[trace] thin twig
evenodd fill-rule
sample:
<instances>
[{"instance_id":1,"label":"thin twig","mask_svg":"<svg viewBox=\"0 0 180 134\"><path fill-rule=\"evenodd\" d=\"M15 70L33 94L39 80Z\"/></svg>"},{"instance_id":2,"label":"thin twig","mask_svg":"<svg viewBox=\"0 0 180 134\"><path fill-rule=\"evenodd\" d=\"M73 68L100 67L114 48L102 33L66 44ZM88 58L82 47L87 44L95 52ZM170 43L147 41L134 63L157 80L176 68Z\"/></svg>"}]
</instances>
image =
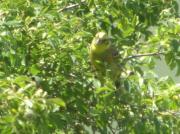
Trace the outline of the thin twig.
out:
<instances>
[{"instance_id":1,"label":"thin twig","mask_svg":"<svg viewBox=\"0 0 180 134\"><path fill-rule=\"evenodd\" d=\"M58 11L58 12L62 12L66 10L72 9L77 7L81 5L80 4L84 3L86 1L84 0L80 2L80 3L69 5L59 10Z\"/></svg>"},{"instance_id":2,"label":"thin twig","mask_svg":"<svg viewBox=\"0 0 180 134\"><path fill-rule=\"evenodd\" d=\"M165 52L155 52L157 53L153 53L139 54L130 56L124 59L125 60L130 60L130 59L142 57L147 56L157 56L165 54Z\"/></svg>"},{"instance_id":3,"label":"thin twig","mask_svg":"<svg viewBox=\"0 0 180 134\"><path fill-rule=\"evenodd\" d=\"M116 134L116 133L112 126L110 125L113 125L108 123L108 126L110 130L112 133L112 134Z\"/></svg>"},{"instance_id":4,"label":"thin twig","mask_svg":"<svg viewBox=\"0 0 180 134\"><path fill-rule=\"evenodd\" d=\"M180 110L175 111L171 110L172 111L168 110L170 111L161 111L163 112L159 111L158 114L166 116L171 116L180 117Z\"/></svg>"}]
</instances>

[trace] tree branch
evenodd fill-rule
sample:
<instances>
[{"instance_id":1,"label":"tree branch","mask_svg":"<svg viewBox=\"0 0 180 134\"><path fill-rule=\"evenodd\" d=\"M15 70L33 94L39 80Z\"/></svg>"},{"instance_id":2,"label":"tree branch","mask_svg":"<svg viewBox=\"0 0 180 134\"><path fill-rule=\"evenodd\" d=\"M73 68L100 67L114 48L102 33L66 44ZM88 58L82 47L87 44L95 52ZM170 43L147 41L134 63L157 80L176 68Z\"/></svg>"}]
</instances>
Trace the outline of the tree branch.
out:
<instances>
[{"instance_id":1,"label":"tree branch","mask_svg":"<svg viewBox=\"0 0 180 134\"><path fill-rule=\"evenodd\" d=\"M73 4L69 5L59 10L58 11L58 12L62 12L66 10L72 9L77 7L81 5L80 4L84 3L86 1L84 0L79 3L75 4Z\"/></svg>"},{"instance_id":2,"label":"tree branch","mask_svg":"<svg viewBox=\"0 0 180 134\"><path fill-rule=\"evenodd\" d=\"M112 126L110 125L113 125L108 123L108 126L110 130L112 133L113 134L115 134L115 132Z\"/></svg>"},{"instance_id":3,"label":"tree branch","mask_svg":"<svg viewBox=\"0 0 180 134\"><path fill-rule=\"evenodd\" d=\"M139 54L130 56L124 59L125 60L130 60L130 59L142 57L147 56L157 56L165 54L165 52L155 52L157 53L153 53Z\"/></svg>"}]
</instances>

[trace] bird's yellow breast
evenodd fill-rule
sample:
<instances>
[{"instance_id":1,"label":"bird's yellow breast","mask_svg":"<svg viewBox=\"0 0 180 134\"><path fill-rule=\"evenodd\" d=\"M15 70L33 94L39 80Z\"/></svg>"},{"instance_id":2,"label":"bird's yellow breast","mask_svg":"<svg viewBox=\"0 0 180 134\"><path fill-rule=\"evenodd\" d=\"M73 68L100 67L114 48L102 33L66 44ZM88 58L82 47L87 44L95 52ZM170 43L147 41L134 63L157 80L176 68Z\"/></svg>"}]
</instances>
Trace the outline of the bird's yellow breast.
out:
<instances>
[{"instance_id":1,"label":"bird's yellow breast","mask_svg":"<svg viewBox=\"0 0 180 134\"><path fill-rule=\"evenodd\" d=\"M91 48L91 52L98 54L100 54L105 52L109 49L109 45L105 44L97 45L92 44L90 50Z\"/></svg>"}]
</instances>

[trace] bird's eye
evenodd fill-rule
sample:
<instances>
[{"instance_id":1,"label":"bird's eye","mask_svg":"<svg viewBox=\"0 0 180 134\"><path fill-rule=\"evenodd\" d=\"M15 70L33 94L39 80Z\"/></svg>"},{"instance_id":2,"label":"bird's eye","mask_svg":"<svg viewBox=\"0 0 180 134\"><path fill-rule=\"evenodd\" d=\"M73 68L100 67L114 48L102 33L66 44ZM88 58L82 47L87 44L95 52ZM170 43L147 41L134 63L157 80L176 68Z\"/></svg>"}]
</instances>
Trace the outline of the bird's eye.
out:
<instances>
[{"instance_id":1,"label":"bird's eye","mask_svg":"<svg viewBox=\"0 0 180 134\"><path fill-rule=\"evenodd\" d=\"M109 41L106 39L101 39L100 42L103 43Z\"/></svg>"},{"instance_id":2,"label":"bird's eye","mask_svg":"<svg viewBox=\"0 0 180 134\"><path fill-rule=\"evenodd\" d=\"M104 38L106 39L98 39L96 43L98 45L104 44L108 43L108 39Z\"/></svg>"},{"instance_id":3,"label":"bird's eye","mask_svg":"<svg viewBox=\"0 0 180 134\"><path fill-rule=\"evenodd\" d=\"M99 39L99 40L98 44L102 44L103 43L102 39Z\"/></svg>"},{"instance_id":4,"label":"bird's eye","mask_svg":"<svg viewBox=\"0 0 180 134\"><path fill-rule=\"evenodd\" d=\"M102 39L102 41L100 42L104 43L108 43L108 39Z\"/></svg>"}]
</instances>

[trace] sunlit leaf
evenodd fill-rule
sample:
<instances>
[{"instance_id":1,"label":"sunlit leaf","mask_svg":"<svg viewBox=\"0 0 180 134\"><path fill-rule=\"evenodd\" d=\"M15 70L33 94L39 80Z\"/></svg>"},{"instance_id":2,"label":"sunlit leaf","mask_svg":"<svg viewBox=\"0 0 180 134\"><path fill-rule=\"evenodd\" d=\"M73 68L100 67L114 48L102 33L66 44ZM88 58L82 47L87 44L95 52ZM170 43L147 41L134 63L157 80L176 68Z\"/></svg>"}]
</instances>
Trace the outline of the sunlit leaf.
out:
<instances>
[{"instance_id":1,"label":"sunlit leaf","mask_svg":"<svg viewBox=\"0 0 180 134\"><path fill-rule=\"evenodd\" d=\"M61 107L65 107L67 105L65 103L62 99L58 98L51 98L49 99L48 100L48 101Z\"/></svg>"}]
</instances>

